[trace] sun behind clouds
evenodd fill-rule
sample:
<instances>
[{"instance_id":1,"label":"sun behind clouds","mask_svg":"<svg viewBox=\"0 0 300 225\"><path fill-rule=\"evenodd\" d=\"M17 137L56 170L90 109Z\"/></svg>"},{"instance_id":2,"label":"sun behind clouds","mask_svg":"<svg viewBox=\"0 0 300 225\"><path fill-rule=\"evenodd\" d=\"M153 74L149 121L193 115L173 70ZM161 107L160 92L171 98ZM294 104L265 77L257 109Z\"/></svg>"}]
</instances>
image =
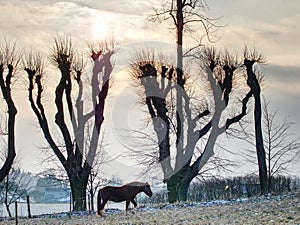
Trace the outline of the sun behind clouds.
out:
<instances>
[{"instance_id":1,"label":"sun behind clouds","mask_svg":"<svg viewBox=\"0 0 300 225\"><path fill-rule=\"evenodd\" d=\"M93 37L95 40L104 39L106 37L107 37L109 30L107 25L104 19L102 18L97 18L99 19L95 20L94 24L92 26L92 33Z\"/></svg>"}]
</instances>

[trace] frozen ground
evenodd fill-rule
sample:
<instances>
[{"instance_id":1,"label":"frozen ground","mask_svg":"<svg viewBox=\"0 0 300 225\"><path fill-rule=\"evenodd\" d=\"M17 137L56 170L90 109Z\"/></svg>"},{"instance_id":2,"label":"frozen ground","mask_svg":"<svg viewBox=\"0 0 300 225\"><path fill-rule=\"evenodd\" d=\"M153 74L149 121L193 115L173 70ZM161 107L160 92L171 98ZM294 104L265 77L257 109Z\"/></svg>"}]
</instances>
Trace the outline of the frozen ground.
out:
<instances>
[{"instance_id":1,"label":"frozen ground","mask_svg":"<svg viewBox=\"0 0 300 225\"><path fill-rule=\"evenodd\" d=\"M228 201L219 200L217 201L201 203L188 203L168 205L161 205L153 207L149 206L145 206L129 212L126 215L123 211L110 209L106 211L106 217L96 217L96 214L88 215L84 213L70 216L66 213L51 215L45 215L32 219L19 219L19 224L26 224L31 225L35 224L44 225L48 224L59 225L67 224L74 225L79 225L83 224L88 225L113 224L181 224L300 224L300 193L296 193L278 196L272 196L253 198L236 199ZM0 222L0 224L14 225L15 221L7 221Z\"/></svg>"}]
</instances>

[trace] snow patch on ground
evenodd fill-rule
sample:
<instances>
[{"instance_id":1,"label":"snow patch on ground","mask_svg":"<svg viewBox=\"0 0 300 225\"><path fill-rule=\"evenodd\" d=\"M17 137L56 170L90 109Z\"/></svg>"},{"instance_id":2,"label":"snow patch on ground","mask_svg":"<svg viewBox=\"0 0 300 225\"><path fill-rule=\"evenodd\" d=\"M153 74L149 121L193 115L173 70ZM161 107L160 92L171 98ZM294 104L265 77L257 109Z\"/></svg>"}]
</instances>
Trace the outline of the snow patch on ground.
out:
<instances>
[{"instance_id":1,"label":"snow patch on ground","mask_svg":"<svg viewBox=\"0 0 300 225\"><path fill-rule=\"evenodd\" d=\"M157 212L161 210L166 210L179 211L183 209L190 208L202 208L218 206L233 205L237 205L247 203L253 203L255 207L255 205L260 205L263 203L272 203L276 204L283 200L288 199L293 199L294 197L299 198L299 193L291 193L283 195L276 196L270 195L262 196L251 198L241 198L225 200L216 200L205 202L187 202L171 204L144 205L141 206L136 209L132 210L129 213L135 214L135 211ZM66 212L51 214L46 214L35 216L32 218L41 219L55 218L57 219L66 218L75 216L76 217L82 217L91 215L95 215L95 212L82 211L78 212ZM123 215L125 211L118 209L113 208L109 208L105 210L106 216L113 215ZM261 212L256 212L255 209L250 212L254 216ZM11 218L0 218L0 221L9 221ZM297 206L300 207L300 201ZM293 214L296 212L291 212L289 213ZM268 223L272 223L271 219Z\"/></svg>"}]
</instances>

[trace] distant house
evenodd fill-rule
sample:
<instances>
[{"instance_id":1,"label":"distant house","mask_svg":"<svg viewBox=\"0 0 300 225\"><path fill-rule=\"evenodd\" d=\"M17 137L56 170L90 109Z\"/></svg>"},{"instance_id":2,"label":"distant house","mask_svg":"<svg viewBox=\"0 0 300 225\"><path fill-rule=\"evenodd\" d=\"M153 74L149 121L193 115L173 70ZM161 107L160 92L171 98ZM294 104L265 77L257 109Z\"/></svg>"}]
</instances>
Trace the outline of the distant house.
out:
<instances>
[{"instance_id":1,"label":"distant house","mask_svg":"<svg viewBox=\"0 0 300 225\"><path fill-rule=\"evenodd\" d=\"M69 188L45 188L45 190L43 198L43 202L48 203L56 203L61 202L59 203L68 202L70 201L70 197L71 189Z\"/></svg>"}]
</instances>

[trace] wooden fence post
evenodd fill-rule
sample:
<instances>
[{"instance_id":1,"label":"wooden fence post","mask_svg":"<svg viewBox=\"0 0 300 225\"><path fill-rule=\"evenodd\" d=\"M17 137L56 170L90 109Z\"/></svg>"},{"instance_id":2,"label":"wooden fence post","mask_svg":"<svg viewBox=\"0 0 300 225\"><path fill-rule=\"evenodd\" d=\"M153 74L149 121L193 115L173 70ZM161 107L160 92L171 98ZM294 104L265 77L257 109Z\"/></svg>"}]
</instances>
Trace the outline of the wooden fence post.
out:
<instances>
[{"instance_id":1,"label":"wooden fence post","mask_svg":"<svg viewBox=\"0 0 300 225\"><path fill-rule=\"evenodd\" d=\"M91 207L90 194L88 194L88 211L90 215L91 213Z\"/></svg>"},{"instance_id":2,"label":"wooden fence post","mask_svg":"<svg viewBox=\"0 0 300 225\"><path fill-rule=\"evenodd\" d=\"M32 218L31 214L30 205L30 198L28 194L27 197L27 204L28 214L28 218Z\"/></svg>"},{"instance_id":3,"label":"wooden fence post","mask_svg":"<svg viewBox=\"0 0 300 225\"><path fill-rule=\"evenodd\" d=\"M72 194L70 191L70 200L69 207L70 213L69 211L69 216L71 219L72 211Z\"/></svg>"},{"instance_id":4,"label":"wooden fence post","mask_svg":"<svg viewBox=\"0 0 300 225\"><path fill-rule=\"evenodd\" d=\"M16 200L15 205L15 224L18 225L18 204Z\"/></svg>"}]
</instances>

